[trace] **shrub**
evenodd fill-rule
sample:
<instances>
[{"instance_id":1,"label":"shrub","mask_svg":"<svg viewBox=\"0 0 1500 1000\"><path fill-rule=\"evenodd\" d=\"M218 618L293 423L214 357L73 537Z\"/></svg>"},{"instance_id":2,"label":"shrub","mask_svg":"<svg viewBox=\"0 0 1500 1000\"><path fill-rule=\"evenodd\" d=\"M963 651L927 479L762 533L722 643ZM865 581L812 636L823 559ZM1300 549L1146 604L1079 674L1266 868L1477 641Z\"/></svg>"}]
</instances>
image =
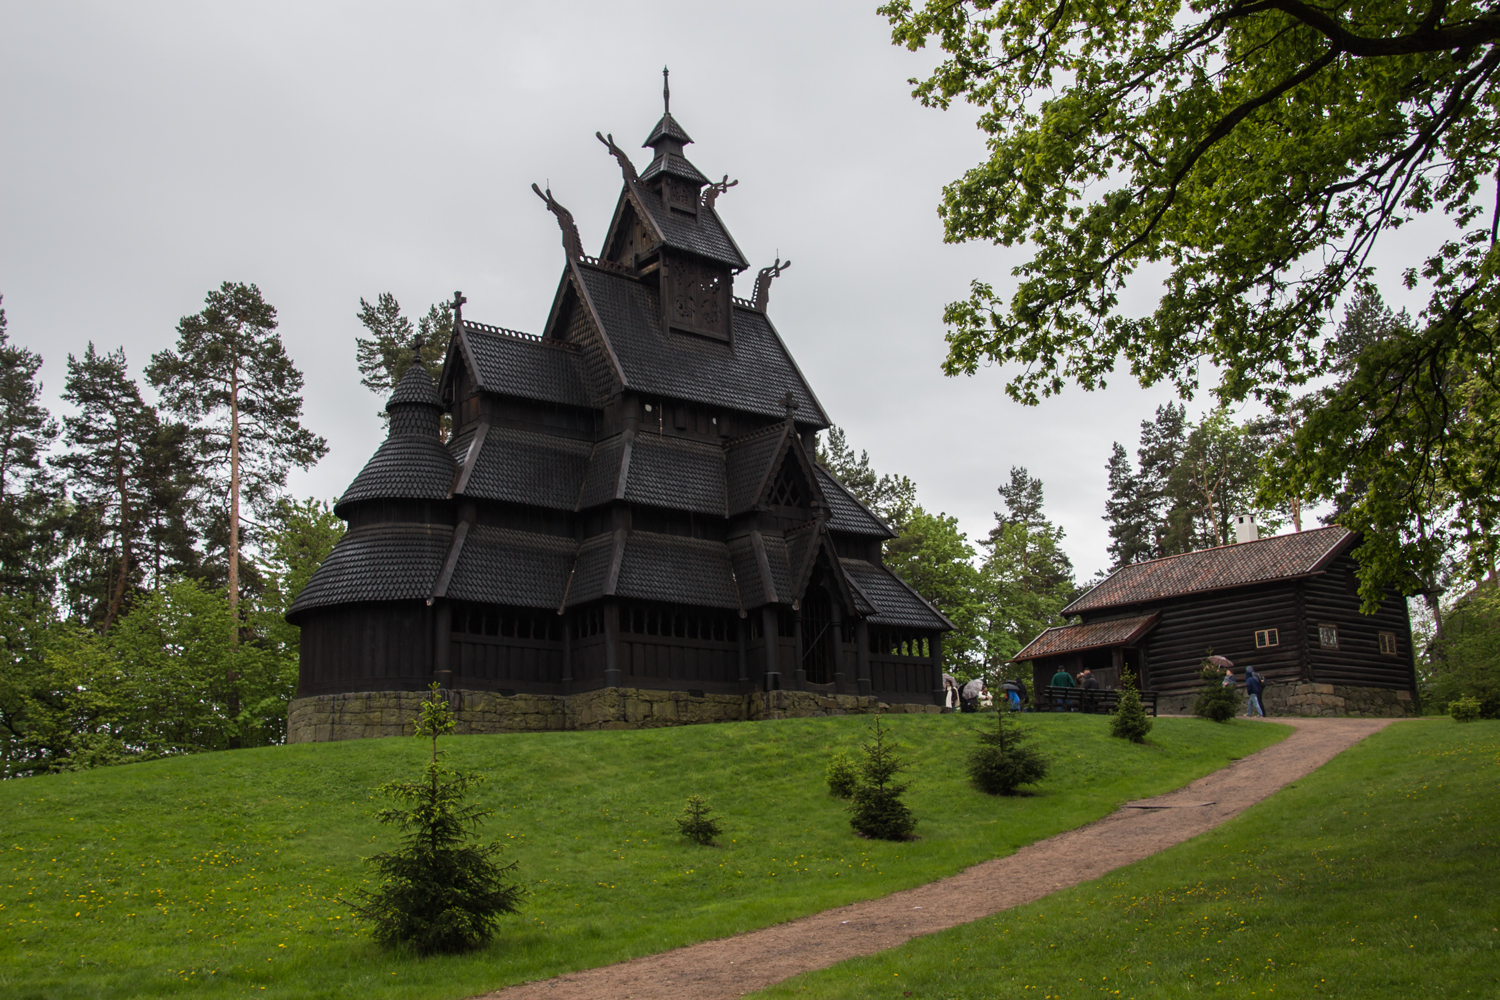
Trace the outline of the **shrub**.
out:
<instances>
[{"instance_id":1,"label":"shrub","mask_svg":"<svg viewBox=\"0 0 1500 1000\"><path fill-rule=\"evenodd\" d=\"M483 781L482 775L457 773L442 765L436 739L455 728L450 709L435 682L417 720L415 735L432 739L432 756L421 781L384 783L378 791L408 806L383 809L375 815L379 822L397 826L403 835L400 848L365 859L384 880L376 891L358 890L356 902L349 904L356 915L373 923L375 940L387 947L406 947L419 954L464 952L479 948L493 936L500 915L517 912L523 889L512 881L517 863L499 864L500 843L481 845L468 842L491 811L466 802L470 789Z\"/></svg>"},{"instance_id":2,"label":"shrub","mask_svg":"<svg viewBox=\"0 0 1500 1000\"><path fill-rule=\"evenodd\" d=\"M968 754L966 768L973 784L985 793L1011 795L1021 784L1033 784L1046 776L1051 766L1046 755L1031 744L1032 734L1009 717L1008 713L996 712L996 728L992 732L982 726L977 732L977 744Z\"/></svg>"},{"instance_id":3,"label":"shrub","mask_svg":"<svg viewBox=\"0 0 1500 1000\"><path fill-rule=\"evenodd\" d=\"M916 821L910 810L899 798L909 788L909 784L895 782L894 776L906 770L905 762L896 754L897 747L878 715L873 726L874 739L863 744L861 748L864 755L859 778L849 810L852 814L851 825L855 831L869 838L888 840L907 840L912 838Z\"/></svg>"},{"instance_id":4,"label":"shrub","mask_svg":"<svg viewBox=\"0 0 1500 1000\"><path fill-rule=\"evenodd\" d=\"M1458 722L1470 722L1478 720L1481 716L1482 705L1479 700L1469 695L1465 695L1449 703L1448 708L1450 715Z\"/></svg>"},{"instance_id":5,"label":"shrub","mask_svg":"<svg viewBox=\"0 0 1500 1000\"><path fill-rule=\"evenodd\" d=\"M1127 673L1124 678L1124 682L1115 713L1111 721L1111 732L1113 736L1129 740L1136 743L1143 743L1154 722L1145 712L1134 677Z\"/></svg>"},{"instance_id":6,"label":"shrub","mask_svg":"<svg viewBox=\"0 0 1500 1000\"><path fill-rule=\"evenodd\" d=\"M710 818L711 809L700 795L693 795L688 798L683 817L676 820L682 835L699 845L708 846L713 845L714 839L723 831L717 819Z\"/></svg>"},{"instance_id":7,"label":"shrub","mask_svg":"<svg viewBox=\"0 0 1500 1000\"><path fill-rule=\"evenodd\" d=\"M839 750L829 760L826 771L826 779L830 791L834 796L849 799L854 793L858 783L858 772L853 761L846 752Z\"/></svg>"},{"instance_id":8,"label":"shrub","mask_svg":"<svg viewBox=\"0 0 1500 1000\"><path fill-rule=\"evenodd\" d=\"M1233 718L1237 712L1239 703L1239 695L1236 687L1223 685L1225 670L1205 660L1201 663L1200 674L1204 686L1194 704L1193 711L1195 715L1221 723Z\"/></svg>"}]
</instances>

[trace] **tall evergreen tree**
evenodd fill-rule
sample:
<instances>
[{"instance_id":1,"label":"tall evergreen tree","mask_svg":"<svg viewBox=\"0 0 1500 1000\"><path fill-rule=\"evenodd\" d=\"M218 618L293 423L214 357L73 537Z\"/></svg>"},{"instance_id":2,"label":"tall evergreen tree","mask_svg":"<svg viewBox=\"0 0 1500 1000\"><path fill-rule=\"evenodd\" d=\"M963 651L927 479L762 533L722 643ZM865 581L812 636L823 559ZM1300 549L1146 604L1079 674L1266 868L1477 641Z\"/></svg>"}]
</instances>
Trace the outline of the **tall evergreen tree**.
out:
<instances>
[{"instance_id":1,"label":"tall evergreen tree","mask_svg":"<svg viewBox=\"0 0 1500 1000\"><path fill-rule=\"evenodd\" d=\"M826 445L820 445L817 451L817 461L874 513L898 531L917 508L914 482L906 476L890 474L880 475L872 468L867 451L862 450L857 457L847 442L846 433L835 424L829 430Z\"/></svg>"},{"instance_id":2,"label":"tall evergreen tree","mask_svg":"<svg viewBox=\"0 0 1500 1000\"><path fill-rule=\"evenodd\" d=\"M0 590L14 594L43 594L51 589L48 565L53 548L49 523L58 494L42 459L57 434L57 425L41 401L43 385L38 377L43 360L38 353L9 344L5 311L0 305Z\"/></svg>"},{"instance_id":3,"label":"tall evergreen tree","mask_svg":"<svg viewBox=\"0 0 1500 1000\"><path fill-rule=\"evenodd\" d=\"M1008 660L1041 630L1065 622L1059 613L1077 593L1071 561L1061 547L1063 529L1051 523L1044 513L1044 490L1042 482L1023 467L1011 467L1009 483L997 488L1006 510L995 513L996 525L981 544L987 550L977 578L986 617L984 641L986 667L993 669Z\"/></svg>"},{"instance_id":4,"label":"tall evergreen tree","mask_svg":"<svg viewBox=\"0 0 1500 1000\"><path fill-rule=\"evenodd\" d=\"M362 297L357 317L368 332L370 337L356 337L356 361L362 376L361 383L384 399L392 392L415 358L413 323L402 312L399 303L391 293L381 292L373 305ZM452 328L452 317L447 305L433 304L415 326L415 332L421 335L421 357L431 371L440 367L445 357Z\"/></svg>"},{"instance_id":5,"label":"tall evergreen tree","mask_svg":"<svg viewBox=\"0 0 1500 1000\"><path fill-rule=\"evenodd\" d=\"M293 365L277 332L276 312L254 284L226 282L206 296L203 311L180 319L177 348L154 355L146 371L151 384L159 390L164 407L193 424L206 468L228 510L225 528L226 576L231 607L237 607L241 585L242 500L263 518L273 509L292 466L308 468L327 452L326 441L301 425L303 375Z\"/></svg>"},{"instance_id":6,"label":"tall evergreen tree","mask_svg":"<svg viewBox=\"0 0 1500 1000\"><path fill-rule=\"evenodd\" d=\"M1109 523L1108 532L1111 540L1108 549L1111 559L1110 571L1157 557L1153 534L1155 527L1153 504L1144 493L1140 476L1136 472L1124 447L1118 442L1114 442L1111 457L1107 465L1109 496L1104 517Z\"/></svg>"},{"instance_id":7,"label":"tall evergreen tree","mask_svg":"<svg viewBox=\"0 0 1500 1000\"><path fill-rule=\"evenodd\" d=\"M77 408L77 413L64 418L63 441L69 450L52 461L64 473L75 510L72 582L78 609L107 633L139 581L142 538L150 502L145 493L144 458L156 429L156 414L144 401L136 384L130 377L123 349L101 355L91 341L81 359L70 354L63 398Z\"/></svg>"}]
</instances>

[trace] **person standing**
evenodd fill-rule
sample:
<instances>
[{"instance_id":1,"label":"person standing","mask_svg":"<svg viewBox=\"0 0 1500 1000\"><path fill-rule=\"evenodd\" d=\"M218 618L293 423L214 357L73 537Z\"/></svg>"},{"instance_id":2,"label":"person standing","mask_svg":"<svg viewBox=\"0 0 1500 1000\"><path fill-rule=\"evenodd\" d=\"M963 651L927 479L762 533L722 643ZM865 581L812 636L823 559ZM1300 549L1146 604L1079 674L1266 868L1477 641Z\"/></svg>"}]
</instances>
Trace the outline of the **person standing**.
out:
<instances>
[{"instance_id":1,"label":"person standing","mask_svg":"<svg viewBox=\"0 0 1500 1000\"><path fill-rule=\"evenodd\" d=\"M1264 680L1255 670L1252 665L1246 668L1246 677L1245 684L1247 695L1247 717L1256 716L1265 717L1262 695L1264 688Z\"/></svg>"},{"instance_id":2,"label":"person standing","mask_svg":"<svg viewBox=\"0 0 1500 1000\"><path fill-rule=\"evenodd\" d=\"M1073 678L1064 668L1059 668L1048 683L1050 688L1072 688L1077 687ZM1054 711L1061 712L1073 708L1076 699L1061 697L1052 698Z\"/></svg>"}]
</instances>

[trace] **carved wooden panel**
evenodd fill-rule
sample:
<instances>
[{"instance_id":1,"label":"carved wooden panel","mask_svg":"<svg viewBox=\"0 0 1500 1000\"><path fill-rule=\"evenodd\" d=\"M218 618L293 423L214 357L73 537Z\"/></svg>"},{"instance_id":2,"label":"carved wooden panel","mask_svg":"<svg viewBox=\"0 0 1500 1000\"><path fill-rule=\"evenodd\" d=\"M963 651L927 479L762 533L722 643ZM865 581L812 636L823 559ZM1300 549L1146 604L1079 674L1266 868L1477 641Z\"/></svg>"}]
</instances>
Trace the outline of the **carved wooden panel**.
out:
<instances>
[{"instance_id":1,"label":"carved wooden panel","mask_svg":"<svg viewBox=\"0 0 1500 1000\"><path fill-rule=\"evenodd\" d=\"M730 306L731 282L727 267L676 254L667 256L662 274L665 319L669 328L728 341L730 337Z\"/></svg>"},{"instance_id":2,"label":"carved wooden panel","mask_svg":"<svg viewBox=\"0 0 1500 1000\"><path fill-rule=\"evenodd\" d=\"M667 175L665 178L664 191L669 207L697 215L699 203L699 184L675 176Z\"/></svg>"}]
</instances>

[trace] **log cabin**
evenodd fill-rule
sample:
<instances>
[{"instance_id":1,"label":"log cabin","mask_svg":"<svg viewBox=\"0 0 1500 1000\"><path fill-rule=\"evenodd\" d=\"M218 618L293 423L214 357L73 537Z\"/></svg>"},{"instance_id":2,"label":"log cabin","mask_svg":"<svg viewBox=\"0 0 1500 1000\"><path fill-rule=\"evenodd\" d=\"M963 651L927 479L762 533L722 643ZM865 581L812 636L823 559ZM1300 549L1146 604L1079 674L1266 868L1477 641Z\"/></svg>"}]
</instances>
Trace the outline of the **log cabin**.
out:
<instances>
[{"instance_id":1,"label":"log cabin","mask_svg":"<svg viewBox=\"0 0 1500 1000\"><path fill-rule=\"evenodd\" d=\"M641 173L611 139L600 137L619 164L624 182L598 257L585 255L572 215L549 192L534 188L560 224L565 259L548 316L535 335L470 319L455 293L447 357L435 378L418 360L403 376L388 401L389 435L334 507L349 529L287 613L301 631L299 685L288 716L290 741L393 735L404 730L429 684L449 691L465 731L620 727L866 711L940 711L943 635L952 624L882 564L882 546L893 532L815 461L816 435L831 423L768 315L771 283L788 264L760 269L750 298L735 296L734 281L750 267L717 209L731 182L712 183L684 156L691 139L667 107L645 141L652 161ZM451 436L441 436L443 413L451 416Z\"/></svg>"},{"instance_id":2,"label":"log cabin","mask_svg":"<svg viewBox=\"0 0 1500 1000\"><path fill-rule=\"evenodd\" d=\"M1362 614L1353 551L1359 537L1339 526L1263 538L1123 566L1062 610L1077 623L1046 629L1014 657L1016 665L1029 660L1034 684L1040 691L1060 668L1073 676L1089 668L1105 687L1116 687L1128 672L1144 690L1157 691L1159 713L1187 714L1201 686L1200 663L1210 653L1230 658L1241 683L1245 666L1254 666L1270 683L1263 699L1270 714L1308 715L1397 716L1417 714L1415 664L1409 614L1404 596L1389 590L1374 614Z\"/></svg>"}]
</instances>

